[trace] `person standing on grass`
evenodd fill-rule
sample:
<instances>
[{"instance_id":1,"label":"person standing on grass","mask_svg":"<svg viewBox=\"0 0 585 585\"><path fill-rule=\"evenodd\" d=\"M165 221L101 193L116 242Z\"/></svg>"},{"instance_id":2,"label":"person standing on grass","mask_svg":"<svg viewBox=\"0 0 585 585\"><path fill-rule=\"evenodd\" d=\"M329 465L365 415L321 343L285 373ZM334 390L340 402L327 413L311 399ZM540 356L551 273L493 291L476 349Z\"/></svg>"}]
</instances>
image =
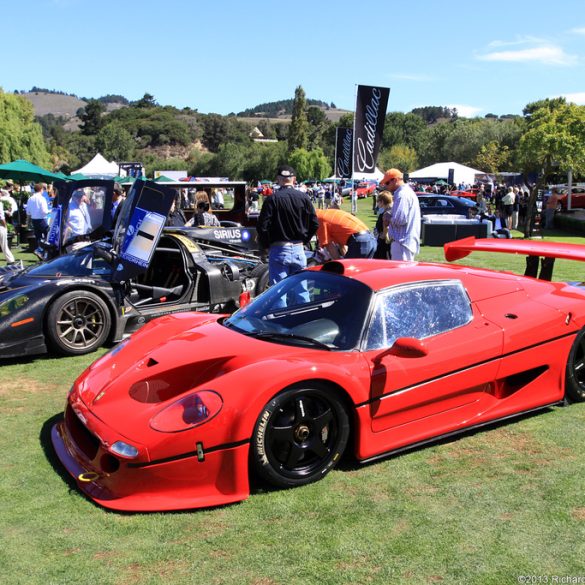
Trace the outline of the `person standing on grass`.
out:
<instances>
[{"instance_id":1,"label":"person standing on grass","mask_svg":"<svg viewBox=\"0 0 585 585\"><path fill-rule=\"evenodd\" d=\"M2 251L8 264L14 263L15 259L11 251L8 243L7 232L7 225L4 212L4 208L2 202L0 202L0 251Z\"/></svg>"},{"instance_id":2,"label":"person standing on grass","mask_svg":"<svg viewBox=\"0 0 585 585\"><path fill-rule=\"evenodd\" d=\"M559 197L559 192L557 188L553 188L551 194L546 202L545 211L545 224L544 228L548 230L554 228L554 216L558 205Z\"/></svg>"},{"instance_id":3,"label":"person standing on grass","mask_svg":"<svg viewBox=\"0 0 585 585\"><path fill-rule=\"evenodd\" d=\"M278 168L276 181L279 187L272 195L264 200L257 223L257 230L258 238L262 248L268 251L269 277L271 285L275 284L291 274L298 272L307 266L307 262L304 245L309 243L316 232L319 225L313 204L308 194L294 188L296 173L292 167L285 165Z\"/></svg>"},{"instance_id":4,"label":"person standing on grass","mask_svg":"<svg viewBox=\"0 0 585 585\"><path fill-rule=\"evenodd\" d=\"M412 261L420 249L421 218L419 201L415 193L410 186L404 183L402 171L391 167L385 174L380 183L382 187L390 191L393 196L392 213L388 225L387 231L390 244L391 260L397 260Z\"/></svg>"},{"instance_id":5,"label":"person standing on grass","mask_svg":"<svg viewBox=\"0 0 585 585\"><path fill-rule=\"evenodd\" d=\"M26 205L26 213L31 218L37 249L40 247L40 244L45 238L49 228L47 218L49 210L47 201L43 194L43 184L37 182L34 186L34 193L29 199Z\"/></svg>"}]
</instances>

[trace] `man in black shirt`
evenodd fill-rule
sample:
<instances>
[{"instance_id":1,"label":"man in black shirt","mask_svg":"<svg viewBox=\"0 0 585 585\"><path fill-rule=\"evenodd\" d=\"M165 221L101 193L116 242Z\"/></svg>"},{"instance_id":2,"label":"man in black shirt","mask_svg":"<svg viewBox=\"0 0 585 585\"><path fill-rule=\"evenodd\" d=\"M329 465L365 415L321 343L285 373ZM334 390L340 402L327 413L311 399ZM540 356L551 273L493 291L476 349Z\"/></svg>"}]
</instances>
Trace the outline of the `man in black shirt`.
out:
<instances>
[{"instance_id":1,"label":"man in black shirt","mask_svg":"<svg viewBox=\"0 0 585 585\"><path fill-rule=\"evenodd\" d=\"M271 195L266 197L262 206L257 225L257 231L260 243L263 249L268 250L270 284L275 284L289 275L297 272L305 268L307 264L304 249L304 244L308 244L316 232L319 224L314 207L308 195L294 188L294 182L296 174L293 168L289 166L280 166L277 172L277 183L280 187Z\"/></svg>"}]
</instances>

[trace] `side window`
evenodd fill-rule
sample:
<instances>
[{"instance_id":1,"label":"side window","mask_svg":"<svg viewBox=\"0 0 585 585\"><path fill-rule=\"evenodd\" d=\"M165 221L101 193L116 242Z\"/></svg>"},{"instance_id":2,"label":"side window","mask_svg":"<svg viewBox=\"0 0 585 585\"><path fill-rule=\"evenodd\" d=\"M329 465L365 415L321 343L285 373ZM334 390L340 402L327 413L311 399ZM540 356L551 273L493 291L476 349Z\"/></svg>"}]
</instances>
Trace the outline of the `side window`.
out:
<instances>
[{"instance_id":1,"label":"side window","mask_svg":"<svg viewBox=\"0 0 585 585\"><path fill-rule=\"evenodd\" d=\"M378 294L373 315L367 337L366 350L390 348L395 340L401 337L411 337L422 339L448 331L466 324L472 319L472 311L468 297L460 282L444 281L435 281L393 288Z\"/></svg>"}]
</instances>

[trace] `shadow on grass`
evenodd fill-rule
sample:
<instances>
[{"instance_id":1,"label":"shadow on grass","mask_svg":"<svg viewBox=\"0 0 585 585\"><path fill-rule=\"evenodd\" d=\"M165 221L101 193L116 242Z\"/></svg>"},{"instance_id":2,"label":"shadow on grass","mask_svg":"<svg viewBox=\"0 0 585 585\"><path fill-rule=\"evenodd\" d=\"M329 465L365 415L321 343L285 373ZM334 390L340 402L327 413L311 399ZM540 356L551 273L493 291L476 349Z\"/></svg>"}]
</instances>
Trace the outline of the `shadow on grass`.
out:
<instances>
[{"instance_id":1,"label":"shadow on grass","mask_svg":"<svg viewBox=\"0 0 585 585\"><path fill-rule=\"evenodd\" d=\"M486 423L478 426L458 431L432 438L416 444L410 445L382 454L364 462L359 461L346 452L342 460L336 467L339 471L355 471L359 469L370 465L374 465L380 462L423 450L429 447L447 445L458 441L466 437L470 437L480 433L486 432L516 424L520 421L529 419L554 412L554 406L549 406L531 412L515 415L508 418Z\"/></svg>"},{"instance_id":2,"label":"shadow on grass","mask_svg":"<svg viewBox=\"0 0 585 585\"><path fill-rule=\"evenodd\" d=\"M481 432L489 431L515 424L520 421L530 419L536 416L542 416L554 412L554 407L546 407L539 410L488 423L477 427L455 432L451 434L433 438L421 443L403 448L383 454L363 463L356 460L347 449L336 469L342 472L352 472L371 465L375 465L382 461L420 451L430 446L448 445L464 438L469 437ZM78 488L76 480L68 473L60 462L53 447L51 439L51 430L55 424L63 420L63 414L59 413L47 420L42 426L39 438L45 457L55 471L67 486L70 493L74 492L80 495L94 507L107 513L132 516L137 515L148 515L161 513L161 511L135 512L114 510L102 507L87 496ZM259 477L250 466L249 472L250 490L251 497L291 488L284 488L271 485ZM242 502L236 502L228 504L198 509L173 510L163 511L165 514L182 515L200 511L207 512L228 507L236 506Z\"/></svg>"}]
</instances>

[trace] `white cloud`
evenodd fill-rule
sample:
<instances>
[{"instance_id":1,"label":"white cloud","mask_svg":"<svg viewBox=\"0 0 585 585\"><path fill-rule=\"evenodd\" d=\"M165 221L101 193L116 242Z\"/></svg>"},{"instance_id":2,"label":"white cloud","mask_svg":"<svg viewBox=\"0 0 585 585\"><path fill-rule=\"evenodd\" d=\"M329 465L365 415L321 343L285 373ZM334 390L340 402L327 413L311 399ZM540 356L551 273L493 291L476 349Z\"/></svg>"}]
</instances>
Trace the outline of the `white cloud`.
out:
<instances>
[{"instance_id":1,"label":"white cloud","mask_svg":"<svg viewBox=\"0 0 585 585\"><path fill-rule=\"evenodd\" d=\"M571 33L582 35L585 35L585 27L576 27L578 28L573 28L568 31Z\"/></svg>"},{"instance_id":2,"label":"white cloud","mask_svg":"<svg viewBox=\"0 0 585 585\"><path fill-rule=\"evenodd\" d=\"M570 55L564 52L562 48L554 45L544 45L542 46L512 51L496 51L477 56L477 59L485 61L512 62L537 62L548 65L558 65L567 66L577 64L577 57L574 55Z\"/></svg>"},{"instance_id":3,"label":"white cloud","mask_svg":"<svg viewBox=\"0 0 585 585\"><path fill-rule=\"evenodd\" d=\"M473 117L483 110L483 108L468 105L460 104L450 104L444 107L452 109L456 109L458 116L468 118Z\"/></svg>"},{"instance_id":4,"label":"white cloud","mask_svg":"<svg viewBox=\"0 0 585 585\"><path fill-rule=\"evenodd\" d=\"M585 105L585 92L577 92L573 93L561 94L561 97L565 97L567 101L573 103L577 105Z\"/></svg>"}]
</instances>

